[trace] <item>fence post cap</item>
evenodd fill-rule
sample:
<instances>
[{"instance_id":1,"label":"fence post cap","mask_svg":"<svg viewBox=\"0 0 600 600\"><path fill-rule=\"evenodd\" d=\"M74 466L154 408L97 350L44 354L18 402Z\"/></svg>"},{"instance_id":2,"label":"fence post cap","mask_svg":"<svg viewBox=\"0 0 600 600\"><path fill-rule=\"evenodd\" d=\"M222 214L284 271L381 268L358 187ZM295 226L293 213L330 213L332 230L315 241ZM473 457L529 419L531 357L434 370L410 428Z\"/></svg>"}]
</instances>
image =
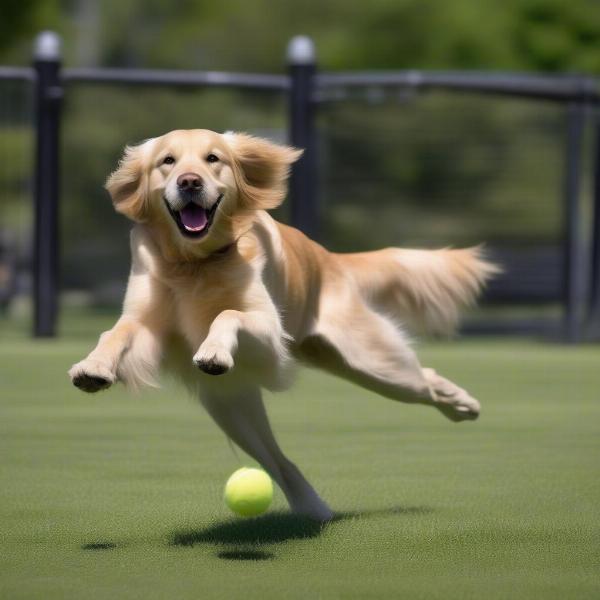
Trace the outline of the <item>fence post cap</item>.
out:
<instances>
[{"instance_id":1,"label":"fence post cap","mask_svg":"<svg viewBox=\"0 0 600 600\"><path fill-rule=\"evenodd\" d=\"M34 58L40 60L58 60L61 56L61 38L55 31L46 30L39 33L36 37L34 47Z\"/></svg>"},{"instance_id":2,"label":"fence post cap","mask_svg":"<svg viewBox=\"0 0 600 600\"><path fill-rule=\"evenodd\" d=\"M308 36L303 35L299 35L293 37L288 44L287 51L287 60L290 65L303 65L314 64L316 59L315 45L312 39Z\"/></svg>"}]
</instances>

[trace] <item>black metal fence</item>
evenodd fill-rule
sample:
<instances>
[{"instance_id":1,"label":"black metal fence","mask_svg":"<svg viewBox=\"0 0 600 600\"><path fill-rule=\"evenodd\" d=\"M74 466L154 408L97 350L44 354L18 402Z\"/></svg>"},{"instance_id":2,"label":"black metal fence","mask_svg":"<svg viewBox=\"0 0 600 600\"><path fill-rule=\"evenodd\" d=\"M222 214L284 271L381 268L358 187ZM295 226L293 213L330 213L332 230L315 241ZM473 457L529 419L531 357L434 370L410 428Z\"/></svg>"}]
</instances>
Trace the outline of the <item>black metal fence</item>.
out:
<instances>
[{"instance_id":1,"label":"black metal fence","mask_svg":"<svg viewBox=\"0 0 600 600\"><path fill-rule=\"evenodd\" d=\"M288 48L288 73L283 75L120 69L62 69L59 38L51 32L44 32L37 38L34 66L30 68L0 67L0 81L17 81L32 85L35 91L36 134L35 139L35 224L33 237L34 295L34 332L38 337L55 335L58 304L59 195L61 150L60 134L64 100L74 94L72 86L85 85L179 89L228 89L280 95L287 100L288 142L305 149L304 156L294 168L290 185L290 221L313 237L322 238L324 226L322 201L323 173L328 164L319 131L318 120L353 101L363 102L368 111L376 111L377 100L389 94L402 99L426 92L442 93L464 97L514 98L540 106L552 104L565 114L564 129L562 204L561 261L558 295L563 307L562 332L568 341L579 341L598 325L600 318L600 129L598 125L599 92L595 81L585 77L470 73L383 72L375 73L318 73L312 40L304 37L292 38ZM583 209L581 186L587 172L593 173L592 216ZM498 284L492 288L490 298L506 296L514 276L510 270ZM595 131L592 161L583 159L587 130ZM531 270L522 277L533 279Z\"/></svg>"}]
</instances>

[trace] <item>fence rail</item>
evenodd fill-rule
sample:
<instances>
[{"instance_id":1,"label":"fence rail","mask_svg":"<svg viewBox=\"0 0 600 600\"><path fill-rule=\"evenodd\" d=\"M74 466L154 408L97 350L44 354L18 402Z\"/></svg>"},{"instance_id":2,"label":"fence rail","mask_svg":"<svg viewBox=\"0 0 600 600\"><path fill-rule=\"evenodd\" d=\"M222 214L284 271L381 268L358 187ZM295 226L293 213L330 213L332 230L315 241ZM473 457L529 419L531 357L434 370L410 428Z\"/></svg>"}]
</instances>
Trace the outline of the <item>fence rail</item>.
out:
<instances>
[{"instance_id":1,"label":"fence rail","mask_svg":"<svg viewBox=\"0 0 600 600\"><path fill-rule=\"evenodd\" d=\"M595 79L578 76L556 76L552 77L536 75L445 72L426 72L415 70L386 72L364 72L323 74L316 76L316 85L318 89L386 87L401 88L419 91L434 90L488 94L561 102L596 103L600 101L600 88Z\"/></svg>"},{"instance_id":2,"label":"fence rail","mask_svg":"<svg viewBox=\"0 0 600 600\"><path fill-rule=\"evenodd\" d=\"M118 83L127 85L193 87L209 86L213 87L248 88L256 90L279 91L288 91L290 87L289 77L282 75L236 73L210 71L183 71L101 68L73 68L62 70L62 81L67 84L73 82L82 82L102 84Z\"/></svg>"},{"instance_id":3,"label":"fence rail","mask_svg":"<svg viewBox=\"0 0 600 600\"><path fill-rule=\"evenodd\" d=\"M0 80L11 81L27 81L34 82L36 78L35 72L33 68L24 67L20 67L0 66Z\"/></svg>"},{"instance_id":4,"label":"fence rail","mask_svg":"<svg viewBox=\"0 0 600 600\"><path fill-rule=\"evenodd\" d=\"M545 76L529 74L402 71L335 73L318 73L313 42L302 36L291 39L287 55L288 73L283 75L215 72L96 68L61 68L60 37L52 32L42 32L37 39L33 68L0 66L0 80L30 82L36 87L36 124L34 294L35 311L34 334L38 336L55 336L57 298L59 165L59 141L62 99L71 83L111 84L149 86L230 88L283 93L288 96L289 142L306 151L292 172L290 187L292 223L313 237L319 237L315 119L319 103L345 98L346 93L356 90L388 89L414 91L442 90L447 92L491 95L561 103L566 109L564 197L563 282L564 330L566 339L573 342L581 340L584 321L582 308L586 284L588 289L587 308L588 321L600 331L600 182L600 129L599 124L600 89L595 79L578 76ZM590 251L592 267L586 271L580 195L583 131L591 116L596 130L594 173L594 212Z\"/></svg>"}]
</instances>

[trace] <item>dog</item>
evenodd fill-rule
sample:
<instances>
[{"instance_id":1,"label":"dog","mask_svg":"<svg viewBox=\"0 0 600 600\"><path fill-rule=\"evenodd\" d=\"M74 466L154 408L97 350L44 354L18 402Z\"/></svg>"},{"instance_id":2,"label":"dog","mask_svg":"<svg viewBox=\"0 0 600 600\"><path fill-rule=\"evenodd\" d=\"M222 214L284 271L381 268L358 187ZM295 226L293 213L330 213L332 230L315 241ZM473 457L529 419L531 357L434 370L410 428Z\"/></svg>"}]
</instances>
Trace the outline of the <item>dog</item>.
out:
<instances>
[{"instance_id":1,"label":"dog","mask_svg":"<svg viewBox=\"0 0 600 600\"><path fill-rule=\"evenodd\" d=\"M332 510L279 448L262 402L261 389L280 390L289 387L297 361L333 373L393 400L434 407L452 421L475 420L481 410L478 400L431 368L422 368L411 346L408 331L447 335L454 330L461 309L473 303L485 282L498 269L482 257L480 248L427 250L389 248L376 251L345 254L331 253L295 229L275 221L267 212L283 203L290 166L302 156L300 150L241 133L221 134L207 130L177 130L125 149L122 160L105 184L116 210L135 222L131 235L131 267L122 314L113 328L101 335L95 350L68 371L73 384L87 393L103 390L120 381L133 389L155 384L160 368L182 381L231 440L264 467L282 489L292 510L323 522L333 518Z\"/></svg>"}]
</instances>

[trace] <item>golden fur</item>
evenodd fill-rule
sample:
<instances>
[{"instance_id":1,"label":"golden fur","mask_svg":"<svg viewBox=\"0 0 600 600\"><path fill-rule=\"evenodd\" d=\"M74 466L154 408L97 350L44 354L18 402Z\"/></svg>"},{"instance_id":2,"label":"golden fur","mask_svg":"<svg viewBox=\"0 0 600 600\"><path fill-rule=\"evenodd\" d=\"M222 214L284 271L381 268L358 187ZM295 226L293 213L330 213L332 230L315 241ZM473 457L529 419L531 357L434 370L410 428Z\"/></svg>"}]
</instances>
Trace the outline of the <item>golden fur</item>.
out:
<instances>
[{"instance_id":1,"label":"golden fur","mask_svg":"<svg viewBox=\"0 0 600 600\"><path fill-rule=\"evenodd\" d=\"M294 510L324 520L333 513L277 446L261 402L260 388L279 389L289 386L291 370L296 360L325 369L393 399L433 406L454 421L477 418L480 404L464 390L430 369L421 367L404 330L444 333L452 332L461 309L473 302L485 281L496 269L482 258L480 249L404 250L395 248L355 254L332 254L296 230L276 222L264 211L278 206L284 199L290 165L300 157L301 151L242 134L179 130L126 149L121 163L105 184L117 210L137 223L131 234L132 265L122 316L111 330L102 334L95 350L69 370L73 383L91 393L120 381L133 388L155 384L159 366L179 377L199 397L208 411L229 437L264 466L280 485ZM191 240L171 212L186 204L179 180L190 173L202 183L194 202L215 219Z\"/></svg>"}]
</instances>

